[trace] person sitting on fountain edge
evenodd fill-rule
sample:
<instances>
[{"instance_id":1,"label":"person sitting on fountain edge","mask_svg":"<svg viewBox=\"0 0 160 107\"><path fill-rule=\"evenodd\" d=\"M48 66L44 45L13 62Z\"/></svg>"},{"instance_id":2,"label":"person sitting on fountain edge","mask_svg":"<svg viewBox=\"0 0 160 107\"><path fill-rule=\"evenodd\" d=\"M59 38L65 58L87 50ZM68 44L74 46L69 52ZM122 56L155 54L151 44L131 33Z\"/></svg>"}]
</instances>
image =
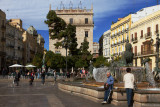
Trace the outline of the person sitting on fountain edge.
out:
<instances>
[{"instance_id":1,"label":"person sitting on fountain edge","mask_svg":"<svg viewBox=\"0 0 160 107\"><path fill-rule=\"evenodd\" d=\"M107 78L108 78L104 86L108 87L107 88L103 87L105 88L104 101L103 100L102 104L109 103L110 103L110 98L113 87L114 82L114 78L112 77L110 72L107 72Z\"/></svg>"},{"instance_id":2,"label":"person sitting on fountain edge","mask_svg":"<svg viewBox=\"0 0 160 107\"><path fill-rule=\"evenodd\" d=\"M126 71L128 72L124 75L123 79L124 83L124 87L126 90L127 97L128 107L132 107L133 103L133 95L134 81L134 76L131 72L131 68L127 68Z\"/></svg>"}]
</instances>

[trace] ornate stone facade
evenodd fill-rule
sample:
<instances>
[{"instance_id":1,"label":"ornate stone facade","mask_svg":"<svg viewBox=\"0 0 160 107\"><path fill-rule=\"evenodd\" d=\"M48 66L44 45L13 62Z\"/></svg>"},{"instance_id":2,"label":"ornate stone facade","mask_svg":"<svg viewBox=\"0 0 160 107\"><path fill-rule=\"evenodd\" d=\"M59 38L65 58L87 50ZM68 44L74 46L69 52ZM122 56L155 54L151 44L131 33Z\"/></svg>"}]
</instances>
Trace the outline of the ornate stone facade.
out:
<instances>
[{"instance_id":1,"label":"ornate stone facade","mask_svg":"<svg viewBox=\"0 0 160 107\"><path fill-rule=\"evenodd\" d=\"M23 46L23 42L22 33L23 33L22 29L18 28L13 24L12 24L9 22L7 22L6 25L6 30L7 28L6 33L6 65L7 67L15 63L23 64L22 63L23 59L22 61Z\"/></svg>"},{"instance_id":2,"label":"ornate stone facade","mask_svg":"<svg viewBox=\"0 0 160 107\"><path fill-rule=\"evenodd\" d=\"M87 39L89 43L89 50L92 54L93 52L93 29L94 25L93 20L93 6L90 10L84 9L74 9L70 8L70 9L55 10L56 13L58 17L62 18L67 24L72 24L76 26L76 34L78 46L78 48L80 47L82 42L83 42L85 37L87 37ZM61 53L64 57L66 53L64 48L60 48L56 49L54 45L58 40L53 40L49 39L49 50L53 51L55 53Z\"/></svg>"}]
</instances>

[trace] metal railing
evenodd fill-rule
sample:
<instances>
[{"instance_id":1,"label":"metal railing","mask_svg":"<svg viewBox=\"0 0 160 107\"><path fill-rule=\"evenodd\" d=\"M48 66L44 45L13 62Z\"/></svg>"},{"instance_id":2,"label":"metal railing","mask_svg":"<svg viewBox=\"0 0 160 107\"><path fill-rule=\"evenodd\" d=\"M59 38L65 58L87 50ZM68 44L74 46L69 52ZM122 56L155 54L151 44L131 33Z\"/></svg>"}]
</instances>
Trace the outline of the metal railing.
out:
<instances>
[{"instance_id":1,"label":"metal railing","mask_svg":"<svg viewBox=\"0 0 160 107\"><path fill-rule=\"evenodd\" d=\"M159 30L156 30L155 32L155 36L157 34L159 34Z\"/></svg>"},{"instance_id":2,"label":"metal railing","mask_svg":"<svg viewBox=\"0 0 160 107\"><path fill-rule=\"evenodd\" d=\"M1 27L2 30L5 30L6 28L5 24L4 26L3 24Z\"/></svg>"},{"instance_id":3,"label":"metal railing","mask_svg":"<svg viewBox=\"0 0 160 107\"><path fill-rule=\"evenodd\" d=\"M6 38L4 37L2 37L1 40L1 42L6 42Z\"/></svg>"},{"instance_id":4,"label":"metal railing","mask_svg":"<svg viewBox=\"0 0 160 107\"><path fill-rule=\"evenodd\" d=\"M152 50L147 50L149 51L144 51L140 52L136 53L138 52L134 53L134 56L142 56L151 55L155 55L156 53L156 51Z\"/></svg>"},{"instance_id":5,"label":"metal railing","mask_svg":"<svg viewBox=\"0 0 160 107\"><path fill-rule=\"evenodd\" d=\"M152 32L149 32L145 34L145 37L146 39L151 38L152 34Z\"/></svg>"},{"instance_id":6,"label":"metal railing","mask_svg":"<svg viewBox=\"0 0 160 107\"><path fill-rule=\"evenodd\" d=\"M134 43L138 42L138 39L137 38L133 38L130 40Z\"/></svg>"}]
</instances>

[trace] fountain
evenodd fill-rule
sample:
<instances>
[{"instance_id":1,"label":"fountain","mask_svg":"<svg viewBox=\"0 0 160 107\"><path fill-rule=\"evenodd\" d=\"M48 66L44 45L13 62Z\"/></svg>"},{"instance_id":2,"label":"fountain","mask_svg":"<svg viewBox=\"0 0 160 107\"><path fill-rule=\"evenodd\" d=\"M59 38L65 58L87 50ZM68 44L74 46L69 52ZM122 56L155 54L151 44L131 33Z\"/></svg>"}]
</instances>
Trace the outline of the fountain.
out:
<instances>
[{"instance_id":1,"label":"fountain","mask_svg":"<svg viewBox=\"0 0 160 107\"><path fill-rule=\"evenodd\" d=\"M113 104L119 106L119 105L123 106L127 106L126 92L124 88L123 77L126 73L126 68L129 67L131 68L131 72L133 73L135 77L135 81L137 86L137 90L134 91L134 102L133 106L136 107L160 107L160 88L157 88L157 85L158 86L154 80L153 74L152 73L149 67L148 61L150 60L146 59L144 61L145 66L143 67L134 67L132 64L133 58L133 54L131 51L132 46L128 43L126 43L126 50L123 54L122 56L122 60L118 62L114 62L114 60L113 59L110 67L93 68L93 66L89 66L90 70L93 70L93 76L95 80L95 82L88 82L90 81L79 83L77 84L76 82L68 83L59 83L59 88L72 93L72 94L75 93L75 95L79 95L85 97L94 101L102 101L104 96L104 89L103 85L106 80L107 80L107 75L106 77L107 72L111 72L111 74L114 78L115 80L112 98L113 99L112 102Z\"/></svg>"},{"instance_id":2,"label":"fountain","mask_svg":"<svg viewBox=\"0 0 160 107\"><path fill-rule=\"evenodd\" d=\"M97 83L98 82L104 82L102 83L106 82L107 78L106 74L107 76L107 72L110 72L110 70L107 66L106 68L96 68L98 69L94 68L93 71L93 76Z\"/></svg>"}]
</instances>

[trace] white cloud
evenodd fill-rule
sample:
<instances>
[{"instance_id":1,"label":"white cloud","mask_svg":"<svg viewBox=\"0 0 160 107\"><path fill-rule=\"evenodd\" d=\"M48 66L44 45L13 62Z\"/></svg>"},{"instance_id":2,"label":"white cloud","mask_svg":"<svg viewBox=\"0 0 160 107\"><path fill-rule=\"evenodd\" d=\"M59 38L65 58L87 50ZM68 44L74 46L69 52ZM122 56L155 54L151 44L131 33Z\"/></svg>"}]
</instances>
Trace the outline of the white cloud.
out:
<instances>
[{"instance_id":1,"label":"white cloud","mask_svg":"<svg viewBox=\"0 0 160 107\"><path fill-rule=\"evenodd\" d=\"M48 29L46 25L44 23L45 18L49 10L49 4L53 5L52 6L52 9L56 9L58 6L60 9L60 5L61 1L63 1L63 3L65 7L69 7L69 5L70 1L72 1L73 5L73 7L78 7L78 4L82 1L82 6L83 8L86 7L90 9L91 8L91 4L93 3L94 15L94 20L98 21L99 20L102 18L110 15L117 10L129 5L132 3L131 0L5 0L0 0L0 9L1 9L6 12L7 17L8 19L13 18L18 18L22 19L23 23L23 27L26 29L30 26L28 25L32 25L37 29ZM137 4L140 1L145 1L143 0L136 0Z\"/></svg>"}]
</instances>

